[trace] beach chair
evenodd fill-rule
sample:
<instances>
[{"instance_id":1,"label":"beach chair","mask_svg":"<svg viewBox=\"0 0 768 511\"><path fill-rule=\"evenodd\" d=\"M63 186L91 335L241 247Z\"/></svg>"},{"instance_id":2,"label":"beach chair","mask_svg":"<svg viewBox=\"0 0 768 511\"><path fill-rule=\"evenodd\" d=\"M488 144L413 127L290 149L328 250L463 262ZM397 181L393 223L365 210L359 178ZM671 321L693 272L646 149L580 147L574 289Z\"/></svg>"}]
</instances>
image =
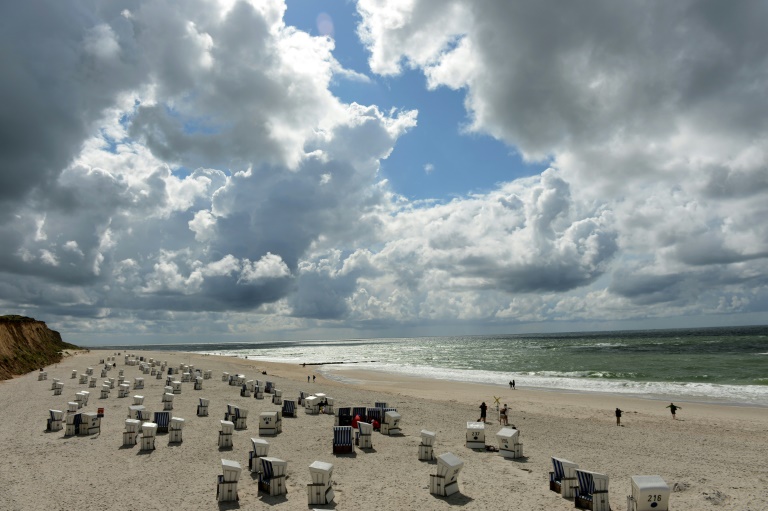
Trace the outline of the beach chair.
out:
<instances>
[{"instance_id":1,"label":"beach chair","mask_svg":"<svg viewBox=\"0 0 768 511\"><path fill-rule=\"evenodd\" d=\"M586 509L593 511L610 511L608 489L609 479L607 475L594 472L577 469L575 471L578 482L578 486L575 490L574 504L576 508Z\"/></svg>"},{"instance_id":2,"label":"beach chair","mask_svg":"<svg viewBox=\"0 0 768 511\"><path fill-rule=\"evenodd\" d=\"M153 422L157 425L156 432L163 432L167 433L169 428L170 418L170 412L166 411L160 411L158 412L154 412Z\"/></svg>"},{"instance_id":3,"label":"beach chair","mask_svg":"<svg viewBox=\"0 0 768 511\"><path fill-rule=\"evenodd\" d=\"M274 388L274 386L273 382L267 381L265 383L265 388L264 392L268 394L271 394Z\"/></svg>"},{"instance_id":4,"label":"beach chair","mask_svg":"<svg viewBox=\"0 0 768 511\"><path fill-rule=\"evenodd\" d=\"M261 465L260 458L268 456L269 444L267 440L259 438L251 438L252 445L252 449L249 453L249 470L253 473L260 473L261 469Z\"/></svg>"},{"instance_id":5,"label":"beach chair","mask_svg":"<svg viewBox=\"0 0 768 511\"><path fill-rule=\"evenodd\" d=\"M135 396L132 396L134 406L135 405L142 405L144 401L144 396L138 395L133 395Z\"/></svg>"},{"instance_id":6,"label":"beach chair","mask_svg":"<svg viewBox=\"0 0 768 511\"><path fill-rule=\"evenodd\" d=\"M367 421L367 408L365 407L353 407L351 413L353 420L356 419L362 421ZM354 423L353 426L355 426Z\"/></svg>"},{"instance_id":7,"label":"beach chair","mask_svg":"<svg viewBox=\"0 0 768 511\"><path fill-rule=\"evenodd\" d=\"M264 389L261 385L255 384L254 387L254 398L257 399L264 399Z\"/></svg>"},{"instance_id":8,"label":"beach chair","mask_svg":"<svg viewBox=\"0 0 768 511\"><path fill-rule=\"evenodd\" d=\"M217 492L216 497L218 502L225 502L238 501L237 487L241 471L240 464L235 461L222 459L222 474L217 476Z\"/></svg>"},{"instance_id":9,"label":"beach chair","mask_svg":"<svg viewBox=\"0 0 768 511\"><path fill-rule=\"evenodd\" d=\"M395 411L386 411L384 414L384 419L381 425L381 434L391 435L389 436L400 434L401 432L399 425L401 418L400 414Z\"/></svg>"},{"instance_id":10,"label":"beach chair","mask_svg":"<svg viewBox=\"0 0 768 511\"><path fill-rule=\"evenodd\" d=\"M572 498L574 495L574 490L577 485L576 474L575 472L579 465L564 459L552 457L553 471L549 473L550 477L550 490L560 493L563 498Z\"/></svg>"},{"instance_id":11,"label":"beach chair","mask_svg":"<svg viewBox=\"0 0 768 511\"><path fill-rule=\"evenodd\" d=\"M240 391L240 396L243 397L251 397L251 392L247 385L243 384Z\"/></svg>"},{"instance_id":12,"label":"beach chair","mask_svg":"<svg viewBox=\"0 0 768 511\"><path fill-rule=\"evenodd\" d=\"M235 414L234 415L235 430L240 430L247 429L247 422L248 410L239 407L235 407L234 410Z\"/></svg>"},{"instance_id":13,"label":"beach chair","mask_svg":"<svg viewBox=\"0 0 768 511\"><path fill-rule=\"evenodd\" d=\"M123 434L123 446L132 446L136 445L139 431L140 421L135 419L125 419L125 430Z\"/></svg>"},{"instance_id":14,"label":"beach chair","mask_svg":"<svg viewBox=\"0 0 768 511\"><path fill-rule=\"evenodd\" d=\"M118 385L118 398L123 398L127 397L130 393L130 385L126 383L121 383L123 384Z\"/></svg>"},{"instance_id":15,"label":"beach chair","mask_svg":"<svg viewBox=\"0 0 768 511\"><path fill-rule=\"evenodd\" d=\"M87 384L88 379L89 375L85 373L83 373L79 375L79 384Z\"/></svg>"},{"instance_id":16,"label":"beach chair","mask_svg":"<svg viewBox=\"0 0 768 511\"><path fill-rule=\"evenodd\" d=\"M372 436L373 428L372 424L360 421L358 421L358 430L356 433L356 444L362 449L372 449Z\"/></svg>"},{"instance_id":17,"label":"beach chair","mask_svg":"<svg viewBox=\"0 0 768 511\"><path fill-rule=\"evenodd\" d=\"M163 409L167 411L172 410L173 410L174 393L167 393L167 392L163 394L162 398L162 402L164 407Z\"/></svg>"},{"instance_id":18,"label":"beach chair","mask_svg":"<svg viewBox=\"0 0 768 511\"><path fill-rule=\"evenodd\" d=\"M296 417L296 405L295 401L291 400L284 400L282 406L282 416Z\"/></svg>"},{"instance_id":19,"label":"beach chair","mask_svg":"<svg viewBox=\"0 0 768 511\"><path fill-rule=\"evenodd\" d=\"M305 392L300 390L299 395L297 400L297 404L300 406L304 406L304 399L309 395Z\"/></svg>"},{"instance_id":20,"label":"beach chair","mask_svg":"<svg viewBox=\"0 0 768 511\"><path fill-rule=\"evenodd\" d=\"M78 434L80 429L80 426L82 422L82 417L80 413L74 412L70 409L65 417L65 436L72 436Z\"/></svg>"},{"instance_id":21,"label":"beach chair","mask_svg":"<svg viewBox=\"0 0 768 511\"><path fill-rule=\"evenodd\" d=\"M194 390L202 390L203 388L203 378L199 376L195 376Z\"/></svg>"},{"instance_id":22,"label":"beach chair","mask_svg":"<svg viewBox=\"0 0 768 511\"><path fill-rule=\"evenodd\" d=\"M375 402L374 407L375 408L379 408L383 409L387 408L387 403L385 402Z\"/></svg>"},{"instance_id":23,"label":"beach chair","mask_svg":"<svg viewBox=\"0 0 768 511\"><path fill-rule=\"evenodd\" d=\"M81 428L80 434L84 434L91 435L100 433L100 427L101 417L95 412L86 412L82 414L82 419Z\"/></svg>"},{"instance_id":24,"label":"beach chair","mask_svg":"<svg viewBox=\"0 0 768 511\"><path fill-rule=\"evenodd\" d=\"M169 432L169 443L182 443L182 432L185 422L183 418L175 417L171 417L170 421Z\"/></svg>"},{"instance_id":25,"label":"beach chair","mask_svg":"<svg viewBox=\"0 0 768 511\"><path fill-rule=\"evenodd\" d=\"M657 475L653 475L647 476L642 475L631 477L631 493L627 498L627 511L669 511L669 505L670 489L664 479Z\"/></svg>"},{"instance_id":26,"label":"beach chair","mask_svg":"<svg viewBox=\"0 0 768 511\"><path fill-rule=\"evenodd\" d=\"M436 458L434 456L433 449L434 443L436 436L435 432L430 431L426 430L421 430L420 434L421 438L421 442L419 446L419 460L424 461L430 461Z\"/></svg>"},{"instance_id":27,"label":"beach chair","mask_svg":"<svg viewBox=\"0 0 768 511\"><path fill-rule=\"evenodd\" d=\"M140 449L141 451L154 450L155 448L155 441L157 429L157 424L149 422L144 422L141 427L141 438Z\"/></svg>"},{"instance_id":28,"label":"beach chair","mask_svg":"<svg viewBox=\"0 0 768 511\"><path fill-rule=\"evenodd\" d=\"M277 412L263 412L260 414L259 427L259 436L274 436L278 433L277 426Z\"/></svg>"},{"instance_id":29,"label":"beach chair","mask_svg":"<svg viewBox=\"0 0 768 511\"><path fill-rule=\"evenodd\" d=\"M91 376L89 380L89 388L94 388L96 387L97 377L95 376Z\"/></svg>"},{"instance_id":30,"label":"beach chair","mask_svg":"<svg viewBox=\"0 0 768 511\"><path fill-rule=\"evenodd\" d=\"M142 377L138 377L134 378L134 390L139 389L143 389L144 387L144 378Z\"/></svg>"},{"instance_id":31,"label":"beach chair","mask_svg":"<svg viewBox=\"0 0 768 511\"><path fill-rule=\"evenodd\" d=\"M233 447L233 443L232 439L234 430L234 423L230 421L222 420L220 422L220 429L219 434L218 445L220 449L230 449Z\"/></svg>"},{"instance_id":32,"label":"beach chair","mask_svg":"<svg viewBox=\"0 0 768 511\"><path fill-rule=\"evenodd\" d=\"M335 426L350 426L352 421L351 408L347 407L336 408L335 417Z\"/></svg>"},{"instance_id":33,"label":"beach chair","mask_svg":"<svg viewBox=\"0 0 768 511\"><path fill-rule=\"evenodd\" d=\"M172 380L171 385L173 389L172 393L175 394L180 394L182 391L182 382L177 380L178 381L173 381Z\"/></svg>"},{"instance_id":34,"label":"beach chair","mask_svg":"<svg viewBox=\"0 0 768 511\"><path fill-rule=\"evenodd\" d=\"M352 438L352 426L334 426L333 431L333 454L348 454L354 452L354 448Z\"/></svg>"},{"instance_id":35,"label":"beach chair","mask_svg":"<svg viewBox=\"0 0 768 511\"><path fill-rule=\"evenodd\" d=\"M523 445L520 441L519 429L504 427L496 435L499 445L499 454L508 459L514 459L523 457Z\"/></svg>"},{"instance_id":36,"label":"beach chair","mask_svg":"<svg viewBox=\"0 0 768 511\"><path fill-rule=\"evenodd\" d=\"M333 501L334 495L331 478L333 470L333 465L329 463L318 461L314 461L309 467L312 483L308 485L307 489L308 493L308 505L328 505Z\"/></svg>"},{"instance_id":37,"label":"beach chair","mask_svg":"<svg viewBox=\"0 0 768 511\"><path fill-rule=\"evenodd\" d=\"M222 380L223 382L227 382L229 379L229 373L227 372L223 372L222 375Z\"/></svg>"},{"instance_id":38,"label":"beach chair","mask_svg":"<svg viewBox=\"0 0 768 511\"><path fill-rule=\"evenodd\" d=\"M47 420L47 431L58 431L62 430L63 426L63 411L51 409L49 411L49 417Z\"/></svg>"},{"instance_id":39,"label":"beach chair","mask_svg":"<svg viewBox=\"0 0 768 511\"><path fill-rule=\"evenodd\" d=\"M260 459L262 466L261 472L259 474L259 481L258 486L260 491L264 492L271 496L281 495L286 493L286 480L287 462L278 458L268 457L261 457Z\"/></svg>"},{"instance_id":40,"label":"beach chair","mask_svg":"<svg viewBox=\"0 0 768 511\"><path fill-rule=\"evenodd\" d=\"M200 398L199 400L199 404L197 408L197 416L208 416L208 413L209 399L204 398Z\"/></svg>"},{"instance_id":41,"label":"beach chair","mask_svg":"<svg viewBox=\"0 0 768 511\"><path fill-rule=\"evenodd\" d=\"M308 414L315 415L319 414L320 403L321 401L319 397L315 396L310 396L305 399L305 412Z\"/></svg>"},{"instance_id":42,"label":"beach chair","mask_svg":"<svg viewBox=\"0 0 768 511\"><path fill-rule=\"evenodd\" d=\"M325 414L330 415L334 415L334 398L332 397L326 396L324 399L324 404L322 407L322 412Z\"/></svg>"},{"instance_id":43,"label":"beach chair","mask_svg":"<svg viewBox=\"0 0 768 511\"><path fill-rule=\"evenodd\" d=\"M384 419L383 408L373 407L375 408L367 408L366 414L367 416L367 421L371 423L375 431L380 431Z\"/></svg>"},{"instance_id":44,"label":"beach chair","mask_svg":"<svg viewBox=\"0 0 768 511\"><path fill-rule=\"evenodd\" d=\"M38 381L42 381L47 379L47 372L43 370L40 370L38 374Z\"/></svg>"},{"instance_id":45,"label":"beach chair","mask_svg":"<svg viewBox=\"0 0 768 511\"><path fill-rule=\"evenodd\" d=\"M464 465L463 461L452 453L444 453L437 457L437 462L436 466L437 470L437 474L430 474L430 493L435 495L447 497L459 491L457 477Z\"/></svg>"},{"instance_id":46,"label":"beach chair","mask_svg":"<svg viewBox=\"0 0 768 511\"><path fill-rule=\"evenodd\" d=\"M466 422L466 447L472 449L480 449L485 450L485 424L482 422L473 422Z\"/></svg>"},{"instance_id":47,"label":"beach chair","mask_svg":"<svg viewBox=\"0 0 768 511\"><path fill-rule=\"evenodd\" d=\"M277 405L281 405L282 403L282 390L278 389L273 389L272 403Z\"/></svg>"}]
</instances>

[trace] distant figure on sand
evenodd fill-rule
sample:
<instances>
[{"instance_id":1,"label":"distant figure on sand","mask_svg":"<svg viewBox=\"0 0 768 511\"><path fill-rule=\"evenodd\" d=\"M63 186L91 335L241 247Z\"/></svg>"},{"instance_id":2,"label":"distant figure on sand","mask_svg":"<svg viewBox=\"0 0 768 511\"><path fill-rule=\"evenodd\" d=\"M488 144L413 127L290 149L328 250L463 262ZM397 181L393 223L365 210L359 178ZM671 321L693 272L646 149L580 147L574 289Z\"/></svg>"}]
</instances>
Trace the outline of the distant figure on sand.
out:
<instances>
[{"instance_id":1,"label":"distant figure on sand","mask_svg":"<svg viewBox=\"0 0 768 511\"><path fill-rule=\"evenodd\" d=\"M504 404L502 409L500 411L500 421L501 425L508 425L508 415L507 417L508 411L507 404Z\"/></svg>"},{"instance_id":2,"label":"distant figure on sand","mask_svg":"<svg viewBox=\"0 0 768 511\"><path fill-rule=\"evenodd\" d=\"M308 374L307 378L308 384L310 381L310 377Z\"/></svg>"},{"instance_id":3,"label":"distant figure on sand","mask_svg":"<svg viewBox=\"0 0 768 511\"><path fill-rule=\"evenodd\" d=\"M680 407L673 404L675 403L669 403L671 404L666 407L669 408L670 408L673 420L674 419L676 419L676 411L677 409L681 409L683 407Z\"/></svg>"},{"instance_id":4,"label":"distant figure on sand","mask_svg":"<svg viewBox=\"0 0 768 511\"><path fill-rule=\"evenodd\" d=\"M316 376L314 374L312 377L312 381L314 384Z\"/></svg>"},{"instance_id":5,"label":"distant figure on sand","mask_svg":"<svg viewBox=\"0 0 768 511\"><path fill-rule=\"evenodd\" d=\"M621 424L621 418L623 411L617 407L615 411L616 421L617 426L620 426Z\"/></svg>"},{"instance_id":6,"label":"distant figure on sand","mask_svg":"<svg viewBox=\"0 0 768 511\"><path fill-rule=\"evenodd\" d=\"M481 414L480 419L477 421L485 423L486 422L486 418L487 406L485 402L482 402L480 406Z\"/></svg>"}]
</instances>

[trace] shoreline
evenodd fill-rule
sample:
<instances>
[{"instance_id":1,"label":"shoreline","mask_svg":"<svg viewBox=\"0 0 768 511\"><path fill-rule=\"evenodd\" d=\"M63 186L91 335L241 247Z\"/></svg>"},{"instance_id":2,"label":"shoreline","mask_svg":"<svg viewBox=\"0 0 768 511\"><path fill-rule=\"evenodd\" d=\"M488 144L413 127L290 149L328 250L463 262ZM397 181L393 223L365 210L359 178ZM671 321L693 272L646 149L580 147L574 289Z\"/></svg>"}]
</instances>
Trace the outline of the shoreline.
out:
<instances>
[{"instance_id":1,"label":"shoreline","mask_svg":"<svg viewBox=\"0 0 768 511\"><path fill-rule=\"evenodd\" d=\"M659 474L672 490L669 509L761 510L768 499L765 433L768 429L768 416L763 408L684 403L673 421L663 402L632 397L579 394L402 377L364 370L343 372L360 383L339 383L313 367L232 357L180 352L133 350L129 353L214 371L199 392L186 383L173 402L173 415L186 419L183 444L169 445L167 435L159 434L154 452L122 446L124 422L130 398L116 398L116 390L105 400L92 392L86 411L105 408L99 435L65 437L62 432L44 432L47 409L62 409L81 387L69 374L74 370L81 371L117 350L93 350L72 355L47 369L48 381L38 381L34 372L0 383L0 446L7 460L0 468L0 502L10 510L87 508L97 502L102 509L122 509L127 498L136 509L165 509L169 501L181 509L249 509L266 505L278 511L307 510L308 465L317 460L332 463L335 497L332 507L340 511L380 507L386 501L396 509L447 511L459 505L469 511L493 508L544 511L572 509L574 503L547 489L552 456L566 458L610 477L610 504L613 511L625 511L630 475ZM300 413L283 421L283 432L271 438L269 455L288 461L287 494L278 498L262 494L248 468L249 437L258 437L258 412L279 409L269 401L239 396L239 389L220 380L223 371L273 381L289 400L302 391L323 392L335 399L335 406L372 406L374 401L385 401L400 412L402 433L392 437L375 432L372 450L355 449L354 455L331 454L333 416ZM489 406L484 445L497 445L496 433L501 429L493 397L510 406L509 424L518 427L525 450L523 459L505 459L496 453L468 449L465 444L466 424L478 419L481 400ZM465 463L458 479L460 492L450 497L437 497L429 493L429 474L435 473L435 463L416 459L422 429L436 432L435 455L452 452ZM220 505L215 501L215 476L221 472L221 459L237 460L243 467L236 505ZM217 449L219 421L230 402L249 409L248 429L235 432L233 449ZM149 410L160 410L165 380L152 377L141 391ZM123 356L116 356L117 369L123 369L128 382L140 374L137 366L124 366ZM210 398L210 417L197 417L195 412L199 397ZM53 396L50 387L53 376L66 384L62 396ZM621 427L617 427L613 411L618 406L624 411Z\"/></svg>"}]
</instances>

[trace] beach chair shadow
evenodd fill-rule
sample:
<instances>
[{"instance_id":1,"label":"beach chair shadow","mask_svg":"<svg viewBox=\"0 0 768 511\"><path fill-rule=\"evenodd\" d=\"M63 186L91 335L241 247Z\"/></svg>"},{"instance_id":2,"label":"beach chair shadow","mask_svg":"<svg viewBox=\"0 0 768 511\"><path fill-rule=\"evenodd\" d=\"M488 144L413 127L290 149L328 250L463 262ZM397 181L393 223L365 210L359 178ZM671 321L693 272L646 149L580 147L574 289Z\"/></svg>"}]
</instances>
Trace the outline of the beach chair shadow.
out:
<instances>
[{"instance_id":1,"label":"beach chair shadow","mask_svg":"<svg viewBox=\"0 0 768 511\"><path fill-rule=\"evenodd\" d=\"M228 502L219 502L218 505L219 509L222 511L226 510L239 509L240 507L239 501L230 501Z\"/></svg>"},{"instance_id":2,"label":"beach chair shadow","mask_svg":"<svg viewBox=\"0 0 768 511\"><path fill-rule=\"evenodd\" d=\"M474 501L474 499L460 492L457 492L452 495L448 496L443 496L432 494L435 499L443 501L452 506L464 506L469 504Z\"/></svg>"}]
</instances>

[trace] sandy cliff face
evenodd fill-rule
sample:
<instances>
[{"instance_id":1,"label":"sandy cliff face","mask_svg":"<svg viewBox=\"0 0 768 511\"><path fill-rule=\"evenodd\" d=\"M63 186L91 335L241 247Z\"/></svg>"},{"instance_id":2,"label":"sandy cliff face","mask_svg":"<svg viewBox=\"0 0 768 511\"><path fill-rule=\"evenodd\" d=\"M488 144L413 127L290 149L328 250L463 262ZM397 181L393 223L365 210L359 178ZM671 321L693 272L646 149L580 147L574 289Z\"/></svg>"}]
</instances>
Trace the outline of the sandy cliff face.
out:
<instances>
[{"instance_id":1,"label":"sandy cliff face","mask_svg":"<svg viewBox=\"0 0 768 511\"><path fill-rule=\"evenodd\" d=\"M14 376L27 373L60 361L62 357L61 350L79 349L74 345L64 342L58 332L49 329L44 322L21 316L0 316L0 379L8 379Z\"/></svg>"}]
</instances>

